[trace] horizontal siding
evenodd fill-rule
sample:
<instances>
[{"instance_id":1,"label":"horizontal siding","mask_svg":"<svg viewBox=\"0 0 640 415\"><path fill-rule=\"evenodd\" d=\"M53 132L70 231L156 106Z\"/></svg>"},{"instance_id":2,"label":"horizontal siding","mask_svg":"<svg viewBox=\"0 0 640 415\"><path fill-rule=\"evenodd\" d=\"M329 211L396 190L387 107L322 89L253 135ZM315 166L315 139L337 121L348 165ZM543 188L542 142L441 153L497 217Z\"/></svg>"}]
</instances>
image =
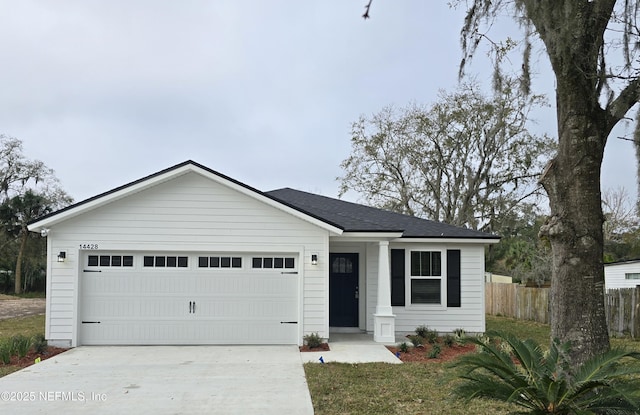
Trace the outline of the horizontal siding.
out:
<instances>
[{"instance_id":1,"label":"horizontal siding","mask_svg":"<svg viewBox=\"0 0 640 415\"><path fill-rule=\"evenodd\" d=\"M52 258L50 281L49 335L50 339L69 339L73 330L74 319L67 306L75 307L76 285L80 257L84 254L80 248L80 244L97 244L99 249L117 252L134 251L175 252L280 252L287 251L304 252L299 264L304 276L302 299L313 299L303 311L304 333L317 332L328 338L326 294L327 293L326 266L328 255L328 232L315 225L195 173L189 173L98 208L52 227L49 236ZM58 251L67 251L67 260L60 264L54 261ZM320 261L314 267L308 263L309 253L318 253Z\"/></svg>"},{"instance_id":2,"label":"horizontal siding","mask_svg":"<svg viewBox=\"0 0 640 415\"><path fill-rule=\"evenodd\" d=\"M626 273L640 273L640 263L635 262L633 263L625 264L609 265L604 267L605 277L605 288L608 289L633 288L640 284L640 280L628 280L624 277Z\"/></svg>"},{"instance_id":3,"label":"horizontal siding","mask_svg":"<svg viewBox=\"0 0 640 415\"><path fill-rule=\"evenodd\" d=\"M421 244L425 247L419 249L429 250L434 248L443 249L461 249L461 307L440 308L398 307L393 307L393 312L396 316L395 327L397 333L409 333L414 331L417 326L424 325L439 332L451 332L458 328L463 328L468 332L485 332L484 303L484 247L476 245L439 245ZM368 269L367 279L369 291L367 299L368 317L368 327L373 327L373 316L377 300L377 246L368 249L367 265ZM416 245L393 244L390 249L415 249Z\"/></svg>"}]
</instances>

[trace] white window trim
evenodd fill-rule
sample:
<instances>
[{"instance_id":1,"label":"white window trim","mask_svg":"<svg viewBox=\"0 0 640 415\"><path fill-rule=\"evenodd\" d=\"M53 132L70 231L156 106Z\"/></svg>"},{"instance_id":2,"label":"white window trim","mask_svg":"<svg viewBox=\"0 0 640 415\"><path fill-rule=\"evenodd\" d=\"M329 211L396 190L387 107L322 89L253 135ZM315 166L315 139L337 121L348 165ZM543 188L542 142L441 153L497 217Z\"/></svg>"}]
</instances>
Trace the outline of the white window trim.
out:
<instances>
[{"instance_id":1,"label":"white window trim","mask_svg":"<svg viewBox=\"0 0 640 415\"><path fill-rule=\"evenodd\" d=\"M446 282L447 268L446 247L442 246L409 245L403 247L405 250L405 308L415 310L446 310L447 286ZM427 252L440 252L441 258L441 275L437 277L415 277L411 276L411 253L416 251ZM411 283L412 279L439 279L441 295L439 304L415 304L411 303Z\"/></svg>"}]
</instances>

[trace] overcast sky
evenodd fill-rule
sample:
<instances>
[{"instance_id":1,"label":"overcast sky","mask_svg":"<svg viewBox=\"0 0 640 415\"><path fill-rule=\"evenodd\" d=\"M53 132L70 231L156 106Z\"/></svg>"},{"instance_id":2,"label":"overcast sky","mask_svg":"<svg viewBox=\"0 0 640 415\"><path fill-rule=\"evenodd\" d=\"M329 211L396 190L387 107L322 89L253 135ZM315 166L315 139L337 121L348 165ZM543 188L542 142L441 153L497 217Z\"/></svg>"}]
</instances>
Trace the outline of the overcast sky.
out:
<instances>
[{"instance_id":1,"label":"overcast sky","mask_svg":"<svg viewBox=\"0 0 640 415\"><path fill-rule=\"evenodd\" d=\"M76 0L0 0L0 81L0 132L23 140L26 157L41 160L55 171L65 190L78 201L190 159L264 191L286 186L335 197L338 192L339 163L350 153L350 126L361 114L370 115L390 104L403 106L411 102L433 103L439 89L454 90L460 57L459 34L464 12L451 10L444 0L375 0L369 21L361 18L366 0L188 0L108 1ZM612 138L606 154L603 176L604 188L623 185L635 195L635 163L631 144ZM468 70L488 85L491 69L481 55ZM543 65L539 67L537 85L548 93L553 92L553 79ZM555 119L547 115L537 126L555 137Z\"/></svg>"}]
</instances>

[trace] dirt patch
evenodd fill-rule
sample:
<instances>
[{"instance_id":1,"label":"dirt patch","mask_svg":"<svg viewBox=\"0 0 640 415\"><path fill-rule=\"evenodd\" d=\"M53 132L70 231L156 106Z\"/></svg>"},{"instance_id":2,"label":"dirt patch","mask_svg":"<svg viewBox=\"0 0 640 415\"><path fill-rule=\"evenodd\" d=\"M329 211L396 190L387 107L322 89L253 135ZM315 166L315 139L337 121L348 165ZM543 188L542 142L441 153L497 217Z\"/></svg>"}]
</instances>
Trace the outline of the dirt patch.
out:
<instances>
[{"instance_id":1,"label":"dirt patch","mask_svg":"<svg viewBox=\"0 0 640 415\"><path fill-rule=\"evenodd\" d=\"M421 347L409 347L408 352L401 352L398 347L392 346L387 346L387 348L404 362L436 362L438 363L451 361L462 355L474 352L476 348L474 344L459 345L455 344L451 346L439 345L441 350L437 358L430 358L429 356L434 345L429 344Z\"/></svg>"},{"instance_id":2,"label":"dirt patch","mask_svg":"<svg viewBox=\"0 0 640 415\"><path fill-rule=\"evenodd\" d=\"M46 306L46 299L42 298L21 298L17 299L14 297L10 297L12 299L0 299L0 320L26 316L44 314ZM3 296L6 297L10 296Z\"/></svg>"},{"instance_id":3,"label":"dirt patch","mask_svg":"<svg viewBox=\"0 0 640 415\"><path fill-rule=\"evenodd\" d=\"M313 348L308 347L310 346L304 345L299 347L300 352L315 352L326 351L330 351L330 348L328 343L322 343L319 347Z\"/></svg>"},{"instance_id":4,"label":"dirt patch","mask_svg":"<svg viewBox=\"0 0 640 415\"><path fill-rule=\"evenodd\" d=\"M32 350L23 358L19 358L18 356L12 356L11 361L7 366L12 366L20 368L24 368L33 365L39 357L41 361L52 357L68 350L67 348L60 348L49 346L47 346L46 350L42 353L37 353Z\"/></svg>"}]
</instances>

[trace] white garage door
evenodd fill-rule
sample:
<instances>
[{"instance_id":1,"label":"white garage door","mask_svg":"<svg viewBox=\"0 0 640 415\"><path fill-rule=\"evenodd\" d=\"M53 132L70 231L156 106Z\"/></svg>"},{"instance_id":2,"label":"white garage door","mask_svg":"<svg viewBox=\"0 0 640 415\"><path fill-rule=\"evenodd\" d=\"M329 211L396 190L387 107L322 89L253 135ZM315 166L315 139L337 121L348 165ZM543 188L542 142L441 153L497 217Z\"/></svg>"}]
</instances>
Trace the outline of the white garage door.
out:
<instances>
[{"instance_id":1,"label":"white garage door","mask_svg":"<svg viewBox=\"0 0 640 415\"><path fill-rule=\"evenodd\" d=\"M268 254L215 254L112 253L91 251L85 254L81 275L80 326L80 344L91 345L124 344L296 344L298 335L298 255Z\"/></svg>"}]
</instances>

